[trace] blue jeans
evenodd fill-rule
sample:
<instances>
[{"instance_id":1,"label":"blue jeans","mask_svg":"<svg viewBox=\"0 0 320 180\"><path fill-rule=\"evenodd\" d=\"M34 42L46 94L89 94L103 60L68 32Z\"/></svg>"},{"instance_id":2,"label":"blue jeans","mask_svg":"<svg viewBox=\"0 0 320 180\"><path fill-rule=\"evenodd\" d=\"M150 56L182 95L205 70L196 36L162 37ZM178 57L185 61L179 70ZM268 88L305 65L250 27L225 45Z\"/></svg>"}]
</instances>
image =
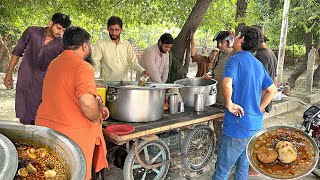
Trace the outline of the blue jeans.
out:
<instances>
[{"instance_id":1,"label":"blue jeans","mask_svg":"<svg viewBox=\"0 0 320 180\"><path fill-rule=\"evenodd\" d=\"M236 180L247 180L248 177L249 163L246 156L246 147L248 142L250 138L235 138L229 137L224 134L222 134L219 148L217 160L215 166L215 171L212 177L212 180L228 180L228 177L231 170L234 165L236 164L236 170L234 178Z\"/></svg>"}]
</instances>

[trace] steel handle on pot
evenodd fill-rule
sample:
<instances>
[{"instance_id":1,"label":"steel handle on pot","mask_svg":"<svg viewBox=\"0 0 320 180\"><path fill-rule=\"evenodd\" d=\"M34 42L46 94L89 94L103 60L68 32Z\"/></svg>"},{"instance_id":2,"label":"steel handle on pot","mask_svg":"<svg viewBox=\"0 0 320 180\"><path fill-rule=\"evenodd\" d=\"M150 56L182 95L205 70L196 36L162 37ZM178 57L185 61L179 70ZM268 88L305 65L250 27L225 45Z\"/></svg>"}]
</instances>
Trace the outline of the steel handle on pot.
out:
<instances>
[{"instance_id":1,"label":"steel handle on pot","mask_svg":"<svg viewBox=\"0 0 320 180\"><path fill-rule=\"evenodd\" d=\"M212 87L211 91L210 89L209 95L212 95L217 94L217 91L215 87Z\"/></svg>"},{"instance_id":2,"label":"steel handle on pot","mask_svg":"<svg viewBox=\"0 0 320 180\"><path fill-rule=\"evenodd\" d=\"M106 99L108 102L115 102L117 99L117 94L115 93L108 93Z\"/></svg>"}]
</instances>

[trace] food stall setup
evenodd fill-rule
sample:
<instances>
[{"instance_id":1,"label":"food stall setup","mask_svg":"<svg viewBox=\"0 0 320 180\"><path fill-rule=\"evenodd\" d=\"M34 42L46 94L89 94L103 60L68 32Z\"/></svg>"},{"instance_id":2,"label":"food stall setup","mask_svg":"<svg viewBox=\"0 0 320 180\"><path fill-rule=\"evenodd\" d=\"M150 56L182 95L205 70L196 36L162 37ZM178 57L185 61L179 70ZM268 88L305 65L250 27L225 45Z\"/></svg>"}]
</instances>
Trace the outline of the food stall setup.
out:
<instances>
[{"instance_id":1,"label":"food stall setup","mask_svg":"<svg viewBox=\"0 0 320 180\"><path fill-rule=\"evenodd\" d=\"M1 162L0 169L0 179L6 180L19 179L66 179L79 180L85 178L86 166L84 156L78 145L74 143L71 139L60 133L52 129L40 126L26 125L17 122L7 121L0 121L0 158Z\"/></svg>"},{"instance_id":2,"label":"food stall setup","mask_svg":"<svg viewBox=\"0 0 320 180\"><path fill-rule=\"evenodd\" d=\"M216 120L221 120L224 115L224 108L215 104L216 98L216 81L199 78L189 78L177 81L174 84L157 84L147 83L146 86L137 86L137 82L112 82L106 83L107 91L106 100L106 104L110 112L110 118L103 122L103 127L107 130L103 132L107 142L111 142L117 145L108 148L108 156L112 162L112 153L116 154L114 162L122 161L123 175L125 180L140 179L164 179L168 171L171 162L177 161L181 161L185 168L191 171L200 171L211 159L214 151L215 143L215 137L209 124ZM178 106L177 99L173 102L169 99L168 109L165 108L165 99L172 94L167 91L176 92L177 88L180 93L185 106L182 112L180 106L180 112L169 110ZM203 93L202 100L203 109L196 112L194 107L195 94ZM118 149L124 149L124 154L119 155ZM117 160L120 155L123 159Z\"/></svg>"}]
</instances>

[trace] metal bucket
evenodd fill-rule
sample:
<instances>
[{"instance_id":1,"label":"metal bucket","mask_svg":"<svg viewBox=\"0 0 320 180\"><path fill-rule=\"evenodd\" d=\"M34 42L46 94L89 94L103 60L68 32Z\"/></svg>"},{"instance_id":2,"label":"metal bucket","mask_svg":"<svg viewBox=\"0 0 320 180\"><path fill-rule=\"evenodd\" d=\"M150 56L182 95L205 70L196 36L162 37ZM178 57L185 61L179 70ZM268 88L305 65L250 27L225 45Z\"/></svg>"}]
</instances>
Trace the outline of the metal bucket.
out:
<instances>
[{"instance_id":1,"label":"metal bucket","mask_svg":"<svg viewBox=\"0 0 320 180\"><path fill-rule=\"evenodd\" d=\"M76 143L66 136L52 129L46 127L30 125L24 125L16 122L8 121L0 121L0 133L4 135L9 139L14 142L22 143L25 142L31 143L35 145L45 146L49 148L59 155L62 160L62 164L69 169L70 174L72 180L81 180L85 179L86 171L86 164L84 156L81 150Z\"/></svg>"},{"instance_id":2,"label":"metal bucket","mask_svg":"<svg viewBox=\"0 0 320 180\"><path fill-rule=\"evenodd\" d=\"M213 79L207 80L200 77L196 77L198 78L187 78L175 81L174 83L177 84L184 85L184 87L180 88L180 93L184 102L186 106L190 107L194 107L194 94L198 93L202 93L203 95L205 106L207 106L212 105L216 103L217 89L216 87L217 81Z\"/></svg>"}]
</instances>

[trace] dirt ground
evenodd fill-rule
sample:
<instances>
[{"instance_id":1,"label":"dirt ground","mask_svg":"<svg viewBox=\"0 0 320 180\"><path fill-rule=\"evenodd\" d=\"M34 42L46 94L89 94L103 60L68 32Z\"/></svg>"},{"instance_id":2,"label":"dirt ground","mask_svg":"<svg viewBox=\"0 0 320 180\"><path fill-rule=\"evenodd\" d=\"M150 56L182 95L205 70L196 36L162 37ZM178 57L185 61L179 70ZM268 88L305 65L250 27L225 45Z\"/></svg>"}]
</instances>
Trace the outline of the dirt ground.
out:
<instances>
[{"instance_id":1,"label":"dirt ground","mask_svg":"<svg viewBox=\"0 0 320 180\"><path fill-rule=\"evenodd\" d=\"M17 118L15 116L14 104L15 96L15 89L10 90L6 90L3 84L4 73L0 73L0 120L10 120L17 121ZM166 178L168 180L183 180L187 179L196 180L207 180L211 179L214 167L215 157L212 162L204 168L203 172L197 173L189 173L182 169L179 163L171 167ZM300 128L302 121L302 115L305 109L306 109L311 105L305 104L298 109L294 111L286 113L269 118L264 121L264 127L268 127L280 125L285 125ZM297 80L295 89L292 89L291 95L300 99L303 100L305 96L315 93L319 93L320 89L313 89L313 93L306 93L305 88L306 75L304 74ZM122 170L113 166L111 166L108 176L108 179L113 180L117 180L122 179ZM293 67L284 68L283 79L286 80L292 72ZM193 63L187 76L191 77L195 75L195 66ZM302 179L312 180L317 178L311 174ZM249 178L252 179L265 179L261 177L257 177L255 178ZM232 175L229 177L232 178Z\"/></svg>"}]
</instances>

